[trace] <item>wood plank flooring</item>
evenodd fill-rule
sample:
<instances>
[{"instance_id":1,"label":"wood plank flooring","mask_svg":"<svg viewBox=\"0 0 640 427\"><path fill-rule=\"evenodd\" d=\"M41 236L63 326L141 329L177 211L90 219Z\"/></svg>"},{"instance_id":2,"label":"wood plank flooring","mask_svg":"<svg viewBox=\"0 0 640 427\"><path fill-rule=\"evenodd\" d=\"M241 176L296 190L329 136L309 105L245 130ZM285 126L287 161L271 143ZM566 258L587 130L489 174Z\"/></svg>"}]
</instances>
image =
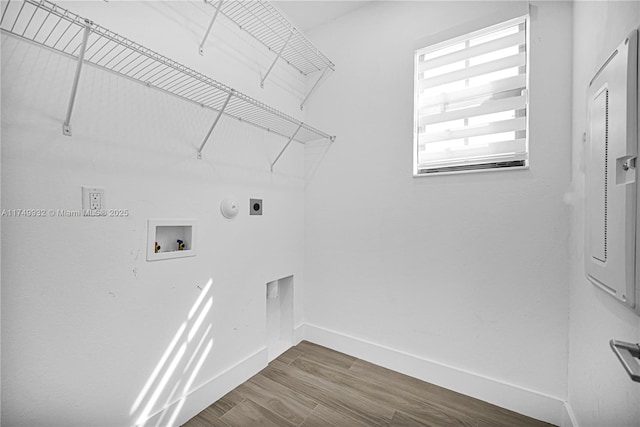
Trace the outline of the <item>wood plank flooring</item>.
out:
<instances>
[{"instance_id":1,"label":"wood plank flooring","mask_svg":"<svg viewBox=\"0 0 640 427\"><path fill-rule=\"evenodd\" d=\"M503 426L542 427L551 425L467 396L457 393L308 342L303 341L270 363L266 368L188 421L183 427L240 427L263 426L337 427L366 426L404 427L425 426L434 427L453 426L476 427L498 427Z\"/></svg>"}]
</instances>

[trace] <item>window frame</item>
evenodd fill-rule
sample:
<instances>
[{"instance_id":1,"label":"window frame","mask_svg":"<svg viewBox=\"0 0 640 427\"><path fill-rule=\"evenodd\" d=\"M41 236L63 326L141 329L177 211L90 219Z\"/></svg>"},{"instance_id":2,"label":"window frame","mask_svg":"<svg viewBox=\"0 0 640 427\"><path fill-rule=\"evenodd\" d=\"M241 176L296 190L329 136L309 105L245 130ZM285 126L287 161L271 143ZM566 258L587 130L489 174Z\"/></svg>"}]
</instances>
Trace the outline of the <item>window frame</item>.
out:
<instances>
[{"instance_id":1,"label":"window frame","mask_svg":"<svg viewBox=\"0 0 640 427\"><path fill-rule=\"evenodd\" d=\"M417 41L414 46L414 79L413 144L412 169L414 178L421 177L449 175L484 172L510 171L525 170L530 169L530 141L529 137L530 123L530 68L531 46L530 42L531 22L528 6L523 10L522 8L488 17L447 30ZM441 170L430 172L419 172L421 168L419 161L419 134L418 130L419 116L419 100L418 57L427 49L433 51L478 36L490 33L495 28L506 27L518 23L524 23L525 27L525 88L524 93L526 97L525 112L525 144L526 154L523 165L503 167L499 165L499 161L493 162L494 166L485 166L493 163L477 163L469 165L443 165L441 169L452 168L448 170Z\"/></svg>"}]
</instances>

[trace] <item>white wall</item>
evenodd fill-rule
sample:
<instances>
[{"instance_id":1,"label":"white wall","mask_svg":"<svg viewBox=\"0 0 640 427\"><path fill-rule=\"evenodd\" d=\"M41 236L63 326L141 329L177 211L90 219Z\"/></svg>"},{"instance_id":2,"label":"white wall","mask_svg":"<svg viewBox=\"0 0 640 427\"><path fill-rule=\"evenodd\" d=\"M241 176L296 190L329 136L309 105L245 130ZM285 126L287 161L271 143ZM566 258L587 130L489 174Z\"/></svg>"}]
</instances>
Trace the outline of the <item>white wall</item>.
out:
<instances>
[{"instance_id":1,"label":"white wall","mask_svg":"<svg viewBox=\"0 0 640 427\"><path fill-rule=\"evenodd\" d=\"M196 160L196 151L216 114L94 67L84 67L72 120L73 137L62 136L62 127L76 62L45 49L2 35L2 208L80 209L82 184L105 187L106 208L129 209L127 218L2 217L2 424L8 426L133 426L143 413L153 414L167 404L177 403L154 418L153 424L182 423L267 363L265 283L293 274L296 301L295 323L302 322L303 218L304 149L293 143L270 174L269 166L286 140L224 117L204 150L204 160ZM219 18L204 58L196 52L213 10L202 2L72 2L65 5L80 14L293 115L301 115L298 105L306 83L286 65L277 65L262 91L259 87L260 73L265 71L274 55ZM195 218L199 225L197 257L147 263L146 247L148 218ZM221 199L232 196L240 203L240 214L232 221L224 219L218 210ZM264 198L264 216L248 217L249 197ZM205 318L199 328L194 327L201 312ZM197 389L184 402L179 399Z\"/></svg>"},{"instance_id":2,"label":"white wall","mask_svg":"<svg viewBox=\"0 0 640 427\"><path fill-rule=\"evenodd\" d=\"M568 260L569 211L562 199L570 181L572 21L571 2L533 2L531 15L530 132L531 169L524 171L509 171L412 178L413 51L416 40L518 5L508 2L375 2L309 34L317 45L339 65L307 110L307 118L321 126L331 126L339 139L325 154L306 190L305 213L306 319L311 329L348 338L441 364L442 370L453 368L475 376L514 386L497 398L483 388L474 391L444 375L437 378L423 370L421 377L557 422L567 387L568 282L570 275ZM523 409L527 402L507 402L516 388L554 399L558 403L554 414L535 408ZM374 357L364 349L360 357Z\"/></svg>"},{"instance_id":3,"label":"white wall","mask_svg":"<svg viewBox=\"0 0 640 427\"><path fill-rule=\"evenodd\" d=\"M535 408L535 403L568 400L574 423L581 426L638 426L640 391L624 372L607 345L611 337L634 342L640 339L639 318L585 281L582 269L583 186L582 133L585 127L587 81L608 54L640 20L640 7L634 2L533 2L531 17L530 170L419 178L411 178L413 48L416 40L514 6L503 2L376 2L312 32L311 38L338 66L305 109L308 123L340 136L334 145L292 146L271 175L267 168L285 141L223 118L199 162L194 154L213 119L213 113L104 72L85 67L72 122L74 137L62 137L61 130L75 63L43 49L2 36L2 208L79 209L81 185L105 186L107 207L130 209L128 218L2 218L2 425L132 425L150 401L149 414L175 403L147 424L181 423L266 362L265 283L294 274L294 324L307 323L297 333L374 359L385 350L390 364L406 362L411 374L559 424L559 410ZM262 91L257 84L273 56L223 20L218 20L203 58L196 53L212 12L199 2L71 2L67 6L95 21L301 119L298 107L305 83L285 65L278 65ZM193 258L153 262L145 261L146 219L187 217L199 220L199 254ZM224 220L218 212L221 198L234 195L241 203L241 214L233 221ZM259 219L247 215L249 197L265 198L265 215ZM185 338L210 297L213 305L191 340ZM157 386L183 344L185 351L163 388ZM476 389L464 384L476 378Z\"/></svg>"},{"instance_id":4,"label":"white wall","mask_svg":"<svg viewBox=\"0 0 640 427\"><path fill-rule=\"evenodd\" d=\"M580 427L601 426L623 427L640 426L640 385L631 381L609 347L610 338L637 343L640 338L640 318L631 311L589 283L584 276L583 248L584 210L584 152L582 136L586 129L587 103L587 90L590 79L631 30L640 26L640 2L576 2L574 8L574 53L572 191L566 197L572 203L573 247L570 309L570 345L568 402Z\"/></svg>"}]
</instances>

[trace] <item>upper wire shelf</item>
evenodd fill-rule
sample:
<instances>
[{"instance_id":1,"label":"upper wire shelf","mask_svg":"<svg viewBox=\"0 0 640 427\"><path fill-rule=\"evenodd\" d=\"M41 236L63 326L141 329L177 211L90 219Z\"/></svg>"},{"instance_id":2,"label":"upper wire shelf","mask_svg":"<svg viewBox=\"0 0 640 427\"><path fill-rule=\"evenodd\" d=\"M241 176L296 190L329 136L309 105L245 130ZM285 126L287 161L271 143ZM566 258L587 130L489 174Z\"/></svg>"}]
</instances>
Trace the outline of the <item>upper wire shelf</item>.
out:
<instances>
[{"instance_id":1,"label":"upper wire shelf","mask_svg":"<svg viewBox=\"0 0 640 427\"><path fill-rule=\"evenodd\" d=\"M199 151L199 155L216 123L222 114L246 122L270 132L301 143L325 139L333 141L335 137L312 127L292 117L137 43L115 33L47 0L7 0L0 19L0 28L3 32L40 45L79 60L67 117L67 125L69 120L81 65L85 63L113 72L218 112L216 120Z\"/></svg>"},{"instance_id":2,"label":"upper wire shelf","mask_svg":"<svg viewBox=\"0 0 640 427\"><path fill-rule=\"evenodd\" d=\"M335 70L335 65L319 50L275 7L269 1L263 0L206 0L204 1L216 8L198 51L203 54L205 42L219 13L225 16L243 30L268 49L277 54L273 62L261 80L261 86L264 87L264 83L276 62L281 58L304 76L317 72L319 76L312 88L307 94L300 105L301 109L311 94L327 72Z\"/></svg>"},{"instance_id":3,"label":"upper wire shelf","mask_svg":"<svg viewBox=\"0 0 640 427\"><path fill-rule=\"evenodd\" d=\"M282 49L281 58L304 75L329 68L333 70L335 65L305 37L303 33L293 26L281 12L268 1L262 0L239 1L235 0L212 0L207 2L218 10L230 20L232 21L271 51L278 52Z\"/></svg>"}]
</instances>

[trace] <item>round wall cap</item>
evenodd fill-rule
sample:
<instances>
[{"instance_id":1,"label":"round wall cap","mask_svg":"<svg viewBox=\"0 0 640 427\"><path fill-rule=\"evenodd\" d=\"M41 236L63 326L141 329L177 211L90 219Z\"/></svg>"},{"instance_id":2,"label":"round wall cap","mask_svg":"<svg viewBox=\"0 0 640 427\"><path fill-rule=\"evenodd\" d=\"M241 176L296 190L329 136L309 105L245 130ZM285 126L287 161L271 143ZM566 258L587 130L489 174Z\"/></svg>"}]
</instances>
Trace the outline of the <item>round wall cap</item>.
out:
<instances>
[{"instance_id":1,"label":"round wall cap","mask_svg":"<svg viewBox=\"0 0 640 427\"><path fill-rule=\"evenodd\" d=\"M237 202L230 199L226 199L221 202L221 207L220 207L222 215L226 218L231 219L235 217L239 213L239 208Z\"/></svg>"}]
</instances>

